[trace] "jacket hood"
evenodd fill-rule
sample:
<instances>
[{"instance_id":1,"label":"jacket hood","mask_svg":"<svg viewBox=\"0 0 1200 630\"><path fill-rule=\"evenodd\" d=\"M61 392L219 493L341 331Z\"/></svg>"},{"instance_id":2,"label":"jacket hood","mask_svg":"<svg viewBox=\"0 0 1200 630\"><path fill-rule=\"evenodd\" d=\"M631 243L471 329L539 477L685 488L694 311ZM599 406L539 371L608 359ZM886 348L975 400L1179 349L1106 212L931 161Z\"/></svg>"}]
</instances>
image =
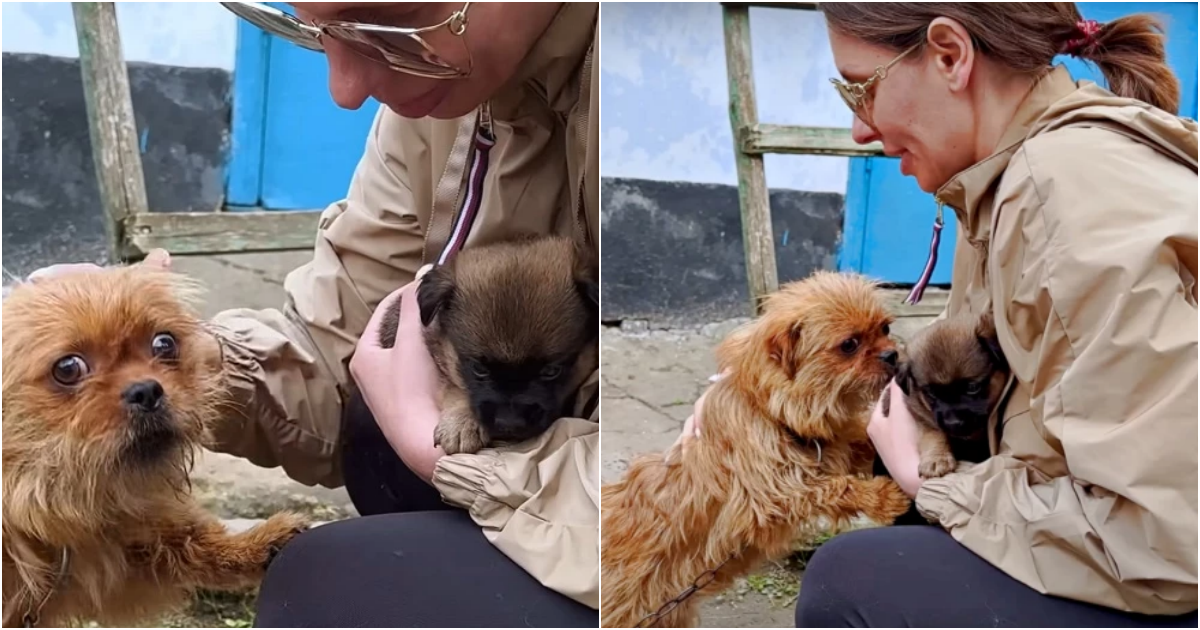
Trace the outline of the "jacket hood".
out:
<instances>
[{"instance_id":1,"label":"jacket hood","mask_svg":"<svg viewBox=\"0 0 1200 630\"><path fill-rule=\"evenodd\" d=\"M1056 66L1038 81L1019 107L993 154L952 178L936 192L938 201L953 208L965 237L973 244L990 240L991 204L986 202L996 182L1006 170L1012 157L1026 140L1068 125L1103 127L1132 138L1196 169L1197 165L1197 125L1195 121L1175 116L1135 99L1119 97L1091 81L1074 81L1065 66Z\"/></svg>"}]
</instances>

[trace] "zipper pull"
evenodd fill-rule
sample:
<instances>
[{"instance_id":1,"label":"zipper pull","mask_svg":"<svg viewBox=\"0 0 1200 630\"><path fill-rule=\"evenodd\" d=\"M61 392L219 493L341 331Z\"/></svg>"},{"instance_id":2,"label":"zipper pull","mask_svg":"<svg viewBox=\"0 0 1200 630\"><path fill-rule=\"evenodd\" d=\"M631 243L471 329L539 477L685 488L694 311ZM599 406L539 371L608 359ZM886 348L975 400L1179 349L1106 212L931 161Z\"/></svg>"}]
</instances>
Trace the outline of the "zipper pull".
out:
<instances>
[{"instance_id":1,"label":"zipper pull","mask_svg":"<svg viewBox=\"0 0 1200 630\"><path fill-rule=\"evenodd\" d=\"M944 225L944 214L943 210L944 202L936 195L937 208L930 246L929 254L921 275L904 301L907 305L915 305L921 301L924 292L931 280L938 258L938 248L940 244L940 235Z\"/></svg>"},{"instance_id":2,"label":"zipper pull","mask_svg":"<svg viewBox=\"0 0 1200 630\"><path fill-rule=\"evenodd\" d=\"M480 109L479 129L485 136L488 140L494 140L495 138L489 100L484 102Z\"/></svg>"}]
</instances>

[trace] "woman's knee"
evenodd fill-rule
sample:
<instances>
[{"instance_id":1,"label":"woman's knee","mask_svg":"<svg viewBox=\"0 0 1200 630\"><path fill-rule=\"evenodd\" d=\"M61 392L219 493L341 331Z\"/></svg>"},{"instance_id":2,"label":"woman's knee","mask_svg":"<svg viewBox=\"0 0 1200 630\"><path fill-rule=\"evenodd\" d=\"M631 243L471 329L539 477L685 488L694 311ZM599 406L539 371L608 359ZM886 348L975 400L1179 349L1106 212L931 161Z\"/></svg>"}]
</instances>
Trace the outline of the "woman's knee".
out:
<instances>
[{"instance_id":1,"label":"woman's knee","mask_svg":"<svg viewBox=\"0 0 1200 630\"><path fill-rule=\"evenodd\" d=\"M894 574L898 568L909 563L880 562L886 554L896 554L939 545L944 542L956 544L942 529L932 526L899 526L859 530L838 535L821 546L807 564L796 608L796 627L842 627L863 625L861 603L877 600L888 592L896 592L896 584L903 576Z\"/></svg>"}]
</instances>

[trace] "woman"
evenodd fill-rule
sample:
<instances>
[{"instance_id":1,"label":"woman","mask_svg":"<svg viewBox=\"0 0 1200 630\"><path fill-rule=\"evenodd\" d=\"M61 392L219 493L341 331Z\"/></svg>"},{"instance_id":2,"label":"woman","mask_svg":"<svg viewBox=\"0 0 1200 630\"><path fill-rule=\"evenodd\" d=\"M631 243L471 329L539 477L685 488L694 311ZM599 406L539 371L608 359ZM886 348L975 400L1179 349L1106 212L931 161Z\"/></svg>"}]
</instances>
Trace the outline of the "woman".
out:
<instances>
[{"instance_id":1,"label":"woman","mask_svg":"<svg viewBox=\"0 0 1200 630\"><path fill-rule=\"evenodd\" d=\"M436 373L415 317L403 317L394 349L379 349L373 316L394 298L406 301L401 312L413 316L417 269L445 260L461 249L522 232L569 234L594 249L598 243L597 74L593 65L598 9L594 3L458 3L307 3L297 6L297 19L256 3L224 3L227 8L277 36L328 55L331 95L338 105L355 110L371 97L382 103L346 199L333 204L320 216L313 259L286 278L287 304L279 310L221 312L211 329L224 354L230 404L216 429L214 449L241 456L261 466L280 466L298 482L346 487L362 517L325 525L297 537L275 559L260 591L257 626L503 626L596 627L599 595L597 376L582 387L574 417L561 418L541 439L509 449L446 456L431 443L437 418ZM347 408L352 384L361 392L366 407ZM149 264L166 264L166 257L155 253Z\"/></svg>"},{"instance_id":2,"label":"woman","mask_svg":"<svg viewBox=\"0 0 1200 630\"><path fill-rule=\"evenodd\" d=\"M1177 118L1179 83L1165 64L1162 38L1153 19L1135 15L1104 25L1082 19L1073 3L821 3L840 79L833 80L856 115L852 132L857 143L881 142L886 154L900 158L902 171L955 212L960 224L947 314L992 312L1002 347L1015 372L1001 413L993 419L992 458L937 479L920 479L913 419L896 403L887 419L876 409L868 431L889 471L933 526L898 526L842 534L821 548L808 566L796 611L797 626L1195 626L1197 602L1197 130L1194 122ZM1113 90L1073 82L1066 69L1049 65L1060 52L1096 62Z\"/></svg>"}]
</instances>

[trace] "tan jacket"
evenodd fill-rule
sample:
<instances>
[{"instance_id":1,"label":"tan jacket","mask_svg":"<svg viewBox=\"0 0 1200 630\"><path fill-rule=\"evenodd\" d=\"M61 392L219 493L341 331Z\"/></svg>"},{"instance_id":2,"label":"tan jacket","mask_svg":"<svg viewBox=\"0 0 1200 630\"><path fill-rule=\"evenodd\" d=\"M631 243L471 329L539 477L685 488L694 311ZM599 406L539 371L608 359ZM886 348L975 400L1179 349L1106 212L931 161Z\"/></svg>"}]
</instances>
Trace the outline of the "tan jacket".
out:
<instances>
[{"instance_id":1,"label":"tan jacket","mask_svg":"<svg viewBox=\"0 0 1200 630\"><path fill-rule=\"evenodd\" d=\"M993 311L1002 348L1014 370L1006 405L991 421L1003 434L992 442L992 459L924 483L917 496L918 508L978 555L1040 592L1128 611L1174 615L1197 609L1197 128L1195 122L1175 117L1136 101L1118 98L1087 81L1076 85L1061 66L1042 79L1020 108L993 155L952 179L939 192L939 199L956 210L960 226L948 313Z\"/></svg>"},{"instance_id":2,"label":"tan jacket","mask_svg":"<svg viewBox=\"0 0 1200 630\"><path fill-rule=\"evenodd\" d=\"M482 110L457 120L406 120L383 107L375 121L346 199L330 205L321 215L313 259L286 278L287 301L281 310L232 310L219 314L213 322L225 351L228 381L235 403L217 431L215 449L236 454L264 467L280 466L299 482L335 487L343 483L337 453L341 411L350 383L348 365L356 343L373 310L386 295L412 280L423 263L432 262L450 239L471 178L477 128L490 127L494 136L480 204L465 244L469 247L499 240L519 232L572 234L595 249L598 243L598 69L592 58L598 29L596 3L566 3L519 69L516 77ZM584 386L575 418L560 419L544 437L522 448L441 458L433 480L447 501L468 509L491 542L545 585L594 608L598 606L598 372Z\"/></svg>"}]
</instances>

